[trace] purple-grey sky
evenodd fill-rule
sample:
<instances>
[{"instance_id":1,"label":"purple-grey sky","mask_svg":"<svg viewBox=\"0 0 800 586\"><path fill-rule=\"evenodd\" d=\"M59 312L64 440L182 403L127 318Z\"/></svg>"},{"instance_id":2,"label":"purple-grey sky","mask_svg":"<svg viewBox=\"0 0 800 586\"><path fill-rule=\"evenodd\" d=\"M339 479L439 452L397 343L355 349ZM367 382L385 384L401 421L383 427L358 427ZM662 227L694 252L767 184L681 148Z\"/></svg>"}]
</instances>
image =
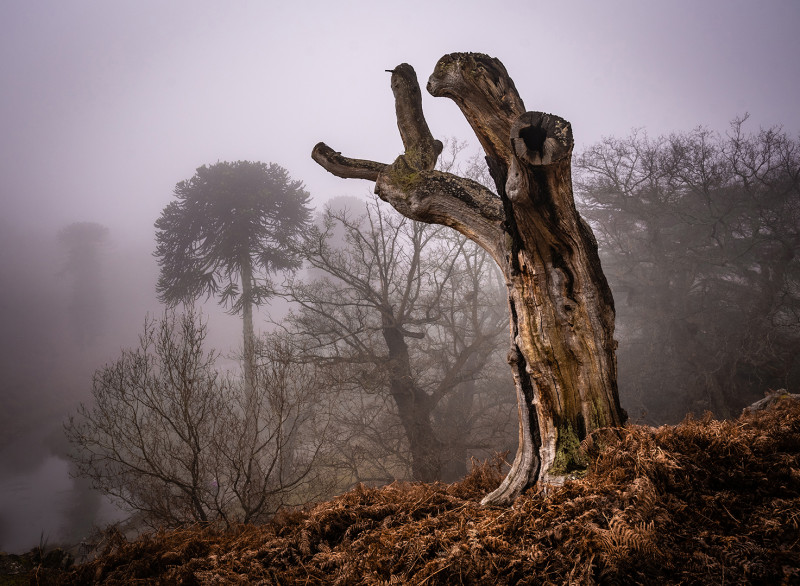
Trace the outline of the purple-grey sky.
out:
<instances>
[{"instance_id":1,"label":"purple-grey sky","mask_svg":"<svg viewBox=\"0 0 800 586\"><path fill-rule=\"evenodd\" d=\"M146 312L160 312L154 294L153 223L172 196L173 187L202 164L243 159L279 163L304 182L318 205L337 195L364 196L371 187L368 182L336 179L310 160L311 149L320 139L347 155L390 162L401 150L387 70L404 61L414 65L423 86L441 55L457 51L484 52L503 60L529 109L555 113L571 121L579 150L607 135L625 135L638 126L656 135L703 125L724 133L731 118L750 112L750 130L781 123L794 136L800 131L800 0L550 0L371 1L175 0L0 0L0 324L3 378L0 393L0 548L21 551L44 537L71 539L63 531L100 518L101 501L67 478L64 462L49 455L63 452L61 424L73 402L88 396L92 371L118 356L120 347L134 345ZM68 334L70 282L56 251L58 229L78 220L108 225L115 249L104 261L108 317L103 336L90 348L77 347ZM454 103L422 93L429 123L436 138L456 137L476 142ZM241 326L237 317L210 315L211 345L225 353L236 349Z\"/></svg>"},{"instance_id":2,"label":"purple-grey sky","mask_svg":"<svg viewBox=\"0 0 800 586\"><path fill-rule=\"evenodd\" d=\"M732 117L750 111L753 129L780 123L794 135L800 128L800 65L800 3L795 0L713 0L543 2L535 1L423 1L385 2L145 0L109 2L105 0L8 0L0 3L0 174L3 217L18 225L54 229L72 221L95 221L108 225L117 237L152 238L152 224L170 198L175 183L192 175L196 166L221 160L249 159L278 162L304 181L318 203L338 194L364 194L369 184L335 179L309 160L310 149L321 139L347 155L391 161L400 151L387 70L404 61L413 64L423 85L439 57L453 51L482 51L503 60L529 109L555 112L571 121L579 148L605 136L626 134L634 127L644 127L653 135L703 124L723 132ZM436 137L473 138L453 102L424 95L428 120Z\"/></svg>"}]
</instances>

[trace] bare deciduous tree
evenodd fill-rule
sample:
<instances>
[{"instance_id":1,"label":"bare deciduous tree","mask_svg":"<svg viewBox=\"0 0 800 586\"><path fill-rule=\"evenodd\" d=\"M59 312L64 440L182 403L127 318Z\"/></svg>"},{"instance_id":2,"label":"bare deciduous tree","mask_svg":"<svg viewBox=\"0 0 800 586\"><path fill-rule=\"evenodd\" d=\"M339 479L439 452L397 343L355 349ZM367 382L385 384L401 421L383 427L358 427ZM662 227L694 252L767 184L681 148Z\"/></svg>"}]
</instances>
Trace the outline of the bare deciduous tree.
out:
<instances>
[{"instance_id":1,"label":"bare deciduous tree","mask_svg":"<svg viewBox=\"0 0 800 586\"><path fill-rule=\"evenodd\" d=\"M653 422L682 419L687 410L712 410L720 416L734 415L769 388L791 388L798 384L798 348L800 329L800 145L777 128L765 129L753 135L743 132L743 119L735 119L726 137L701 128L651 140L640 130L625 138L607 138L576 157L577 183L584 211L599 237L604 266L619 302L621 390L627 401L648 412Z\"/></svg>"},{"instance_id":2,"label":"bare deciduous tree","mask_svg":"<svg viewBox=\"0 0 800 586\"><path fill-rule=\"evenodd\" d=\"M96 372L93 381L93 405L82 405L64 428L75 449L73 457L79 474L90 478L95 486L150 523L174 526L192 522L232 524L266 519L280 506L320 496L310 470L323 441L315 404L321 384L312 368L293 361L288 346L275 339L262 342L255 371L255 392L245 392L243 382L215 371L216 353L203 349L207 329L197 315L168 313L157 322L148 318L138 348L124 351L118 360Z\"/></svg>"},{"instance_id":3,"label":"bare deciduous tree","mask_svg":"<svg viewBox=\"0 0 800 586\"><path fill-rule=\"evenodd\" d=\"M452 227L483 247L499 265L508 286L511 339L509 358L516 386L520 426L519 448L512 469L500 487L484 499L485 504L508 502L540 478L557 481L581 460L576 442L597 428L622 424L624 417L617 397L613 299L600 265L596 242L588 225L578 216L573 199L571 177L572 132L569 122L551 114L528 112L501 62L482 54L454 53L439 60L426 86L432 95L451 97L461 109L484 150L497 193L471 180L434 170L443 143L433 139L422 112L421 93L413 67L404 63L392 70L391 83L395 98L397 122L405 150L392 164L347 158L321 142L315 146L311 157L331 173L341 177L375 180L377 194L408 218Z\"/></svg>"},{"instance_id":4,"label":"bare deciduous tree","mask_svg":"<svg viewBox=\"0 0 800 586\"><path fill-rule=\"evenodd\" d=\"M439 300L438 320L432 324L416 348L417 360L428 365L428 372L437 379L431 382L436 386L450 389L441 398L433 419L444 450L442 480L452 482L465 476L470 457L486 457L506 448L513 438L509 418L514 416L513 393L510 382L498 375L503 362L501 339L508 326L508 317L504 306L505 288L495 264L485 251L455 232L442 233L442 238L453 238L459 243L456 269L448 281Z\"/></svg>"},{"instance_id":5,"label":"bare deciduous tree","mask_svg":"<svg viewBox=\"0 0 800 586\"><path fill-rule=\"evenodd\" d=\"M366 215L355 217L347 211L326 210L323 229L311 230L303 250L314 274L325 276L310 282L290 280L286 296L299 307L286 318L292 337L311 361L327 365L330 380L343 391L337 400L346 439L345 460L352 461L353 476L361 480L390 480L402 473L404 456L396 451L402 443L394 431L402 430L410 453L412 478L425 481L442 480L443 468L453 458L466 461L470 426L448 435L441 431L461 411L464 426L475 423L469 387L496 354L497 341L505 325L505 316L497 312L490 291L498 291L485 282L487 265L481 253L461 238L442 238L442 230L387 213L376 200L367 204ZM399 419L400 426L390 424L393 415ZM460 403L453 395L467 393ZM384 400L387 393L391 398L391 405ZM335 235L344 242L336 245Z\"/></svg>"}]
</instances>

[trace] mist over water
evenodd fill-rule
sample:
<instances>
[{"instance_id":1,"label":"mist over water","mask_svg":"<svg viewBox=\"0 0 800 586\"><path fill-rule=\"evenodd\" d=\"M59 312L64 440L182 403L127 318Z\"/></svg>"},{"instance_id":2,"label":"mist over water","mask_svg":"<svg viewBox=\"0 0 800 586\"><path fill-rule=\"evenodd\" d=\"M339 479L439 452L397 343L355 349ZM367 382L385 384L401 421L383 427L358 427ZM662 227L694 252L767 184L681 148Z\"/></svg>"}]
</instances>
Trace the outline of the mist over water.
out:
<instances>
[{"instance_id":1,"label":"mist over water","mask_svg":"<svg viewBox=\"0 0 800 586\"><path fill-rule=\"evenodd\" d=\"M0 493L2 497L0 504L0 549L11 551L21 551L42 540L60 539L64 518L63 513L68 508L72 494L73 484L68 475L68 463L55 455L49 455L32 471L6 475L0 483Z\"/></svg>"},{"instance_id":2,"label":"mist over water","mask_svg":"<svg viewBox=\"0 0 800 586\"><path fill-rule=\"evenodd\" d=\"M93 371L116 359L123 348L136 346L146 314L158 316L165 310L155 298L156 265L150 242L122 242L113 233L98 252L95 302L106 309L90 333L85 330L85 313L90 309L73 300L75 282L66 266L68 256L55 233L23 231L7 223L0 230L0 271L5 286L0 293L0 360L2 408L0 412L0 551L24 552L44 541L51 545L75 545L90 534L93 528L119 520L124 514L96 491L91 490L88 480L71 477L72 468L67 456L69 448L63 433L63 424L80 402L90 402ZM237 369L235 354L240 343L241 323L238 317L228 315L212 301L201 306L209 327L209 346L222 352L221 369ZM259 327L266 318L266 311L259 314Z\"/></svg>"}]
</instances>

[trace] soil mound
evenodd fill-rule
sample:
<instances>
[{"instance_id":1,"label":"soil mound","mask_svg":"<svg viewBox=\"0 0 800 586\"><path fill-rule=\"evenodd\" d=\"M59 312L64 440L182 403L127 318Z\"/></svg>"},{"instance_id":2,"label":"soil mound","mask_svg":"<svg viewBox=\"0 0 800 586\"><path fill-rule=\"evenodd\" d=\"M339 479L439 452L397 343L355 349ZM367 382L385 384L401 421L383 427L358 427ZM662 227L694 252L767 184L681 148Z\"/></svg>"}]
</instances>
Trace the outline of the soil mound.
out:
<instances>
[{"instance_id":1,"label":"soil mound","mask_svg":"<svg viewBox=\"0 0 800 586\"><path fill-rule=\"evenodd\" d=\"M765 411L747 412L737 420L689 419L678 425L652 428L633 425L592 435L582 445L592 461L586 475L556 488L531 490L508 508L482 508L477 501L501 481L499 462L479 464L465 480L455 484L394 484L380 488L357 487L344 495L301 512L286 513L265 526L243 526L227 531L199 527L148 534L130 543L116 535L101 556L62 575L61 584L127 584L139 582L176 584L440 584L701 584L705 583L800 584L800 402L786 398Z\"/></svg>"}]
</instances>

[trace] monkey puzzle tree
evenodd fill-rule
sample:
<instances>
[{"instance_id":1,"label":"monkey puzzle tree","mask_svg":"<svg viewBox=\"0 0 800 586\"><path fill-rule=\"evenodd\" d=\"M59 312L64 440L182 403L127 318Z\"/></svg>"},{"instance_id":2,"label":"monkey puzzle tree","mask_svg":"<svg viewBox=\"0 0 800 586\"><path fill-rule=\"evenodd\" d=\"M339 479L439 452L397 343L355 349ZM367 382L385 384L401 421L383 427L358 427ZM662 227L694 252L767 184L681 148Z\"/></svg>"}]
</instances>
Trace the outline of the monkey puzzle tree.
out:
<instances>
[{"instance_id":1,"label":"monkey puzzle tree","mask_svg":"<svg viewBox=\"0 0 800 586\"><path fill-rule=\"evenodd\" d=\"M157 245L155 253L161 269L157 285L158 298L172 307L181 302L191 302L202 296L218 295L222 304L243 315L243 338L245 378L251 380L254 333L252 312L254 305L260 305L275 293L269 276L278 271L300 268L301 261L294 251L293 244L310 220L309 195L301 181L291 179L287 170L274 163L238 161L199 167L192 178L177 184L174 191L177 200L168 204L155 224Z\"/></svg>"},{"instance_id":2,"label":"monkey puzzle tree","mask_svg":"<svg viewBox=\"0 0 800 586\"><path fill-rule=\"evenodd\" d=\"M613 299L599 262L596 242L589 226L579 217L574 204L571 179L572 132L570 124L558 116L527 111L501 61L481 54L455 52L440 59L426 86L431 95L449 97L457 103L482 144L497 193L471 180L434 170L443 143L433 139L422 111L421 93L413 67L404 63L392 70L391 85L395 98L397 122L406 151L391 164L347 158L321 142L314 147L311 157L328 171L343 178L358 178L376 181L375 193L408 218L453 227L485 249L498 264L507 282L510 317L511 347L508 358L515 382L519 409L519 447L512 468L500 487L484 499L483 503L507 503L538 480L559 481L569 470L582 464L577 442L595 429L622 424L624 417L617 394Z\"/></svg>"}]
</instances>

